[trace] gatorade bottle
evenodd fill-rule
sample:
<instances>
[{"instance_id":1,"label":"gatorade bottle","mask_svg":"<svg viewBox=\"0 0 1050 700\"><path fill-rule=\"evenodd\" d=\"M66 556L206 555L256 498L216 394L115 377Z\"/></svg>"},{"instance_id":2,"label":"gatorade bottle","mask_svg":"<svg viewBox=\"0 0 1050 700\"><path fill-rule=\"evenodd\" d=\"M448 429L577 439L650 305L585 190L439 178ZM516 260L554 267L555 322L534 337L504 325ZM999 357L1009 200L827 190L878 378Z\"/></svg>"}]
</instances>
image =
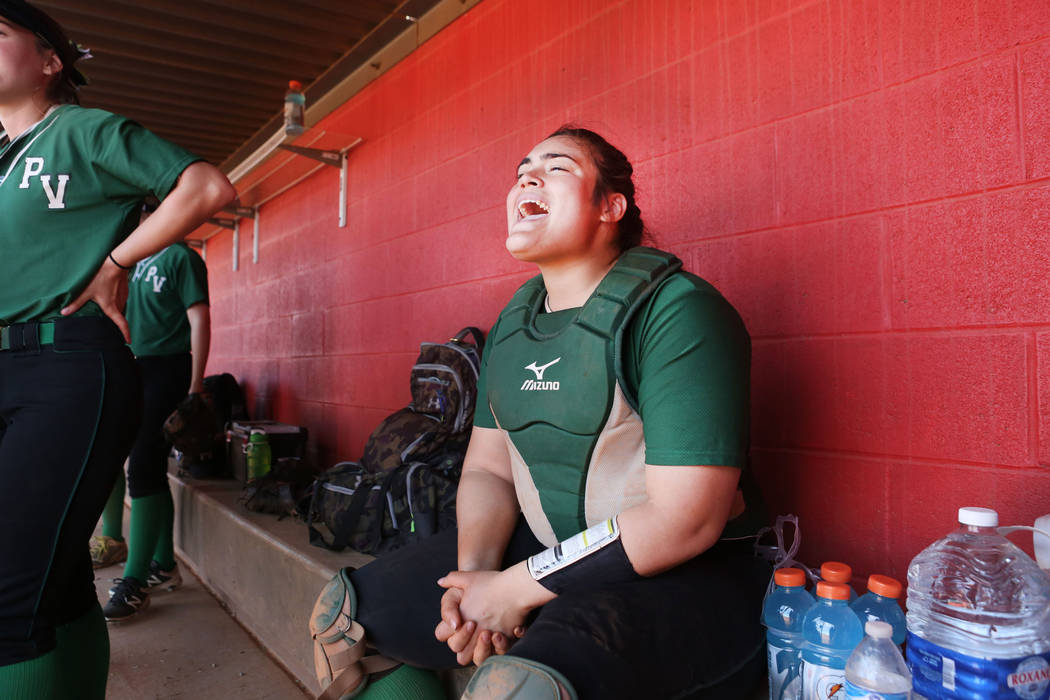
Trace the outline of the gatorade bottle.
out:
<instances>
[{"instance_id":1,"label":"gatorade bottle","mask_svg":"<svg viewBox=\"0 0 1050 700\"><path fill-rule=\"evenodd\" d=\"M909 700L912 683L911 675L898 647L892 641L893 629L887 622L875 620L867 622L865 626L866 635L850 656L845 667L847 700Z\"/></svg>"},{"instance_id":2,"label":"gatorade bottle","mask_svg":"<svg viewBox=\"0 0 1050 700\"><path fill-rule=\"evenodd\" d=\"M302 84L298 81L293 80L288 82L288 89L285 94L284 101L284 130L287 135L298 135L304 131L305 115L305 97L302 91Z\"/></svg>"},{"instance_id":3,"label":"gatorade bottle","mask_svg":"<svg viewBox=\"0 0 1050 700\"><path fill-rule=\"evenodd\" d=\"M849 606L849 587L844 584L821 581L817 583L817 600L804 617L803 623L802 680L802 691L804 700L845 700L845 666L850 654L864 636L863 627L859 619Z\"/></svg>"},{"instance_id":4,"label":"gatorade bottle","mask_svg":"<svg viewBox=\"0 0 1050 700\"><path fill-rule=\"evenodd\" d=\"M805 589L806 577L804 572L797 568L782 568L774 572L775 589L766 599L763 609L763 623L767 628L767 659L768 663L770 700L799 700L801 693L800 669L802 644L802 621L805 614L814 603L814 597Z\"/></svg>"},{"instance_id":5,"label":"gatorade bottle","mask_svg":"<svg viewBox=\"0 0 1050 700\"><path fill-rule=\"evenodd\" d=\"M852 570L850 566L842 562L828 561L821 565L820 576L822 580L832 583L838 583L846 585L849 590L849 600L851 603L857 599L857 595L850 585L852 577Z\"/></svg>"},{"instance_id":6,"label":"gatorade bottle","mask_svg":"<svg viewBox=\"0 0 1050 700\"><path fill-rule=\"evenodd\" d=\"M981 700L1047 700L1050 696L1050 577L1024 552L997 532L998 514L992 509L967 507L958 509L959 527L918 554L908 569L907 662L912 672L915 695L922 698Z\"/></svg>"},{"instance_id":7,"label":"gatorade bottle","mask_svg":"<svg viewBox=\"0 0 1050 700\"><path fill-rule=\"evenodd\" d=\"M257 428L251 430L249 440L245 447L247 480L252 480L269 473L271 466L271 449L266 432Z\"/></svg>"},{"instance_id":8,"label":"gatorade bottle","mask_svg":"<svg viewBox=\"0 0 1050 700\"><path fill-rule=\"evenodd\" d=\"M868 592L856 599L850 606L863 622L878 620L888 622L892 628L892 640L898 647L902 646L906 638L907 630L905 615L899 604L899 600L902 590L901 582L887 576L875 574L870 576L868 580Z\"/></svg>"}]
</instances>

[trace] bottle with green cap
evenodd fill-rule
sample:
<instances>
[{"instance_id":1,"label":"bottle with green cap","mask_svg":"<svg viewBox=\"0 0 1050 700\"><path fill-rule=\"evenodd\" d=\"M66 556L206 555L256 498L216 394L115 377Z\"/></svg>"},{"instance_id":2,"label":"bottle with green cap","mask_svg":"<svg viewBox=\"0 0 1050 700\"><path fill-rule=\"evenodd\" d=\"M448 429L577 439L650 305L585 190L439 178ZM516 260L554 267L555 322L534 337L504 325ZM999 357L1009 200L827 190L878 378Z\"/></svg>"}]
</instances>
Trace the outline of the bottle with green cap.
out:
<instances>
[{"instance_id":1,"label":"bottle with green cap","mask_svg":"<svg viewBox=\"0 0 1050 700\"><path fill-rule=\"evenodd\" d=\"M272 455L268 437L265 431L257 428L251 430L248 442L245 445L247 479L252 480L263 476L270 472Z\"/></svg>"}]
</instances>

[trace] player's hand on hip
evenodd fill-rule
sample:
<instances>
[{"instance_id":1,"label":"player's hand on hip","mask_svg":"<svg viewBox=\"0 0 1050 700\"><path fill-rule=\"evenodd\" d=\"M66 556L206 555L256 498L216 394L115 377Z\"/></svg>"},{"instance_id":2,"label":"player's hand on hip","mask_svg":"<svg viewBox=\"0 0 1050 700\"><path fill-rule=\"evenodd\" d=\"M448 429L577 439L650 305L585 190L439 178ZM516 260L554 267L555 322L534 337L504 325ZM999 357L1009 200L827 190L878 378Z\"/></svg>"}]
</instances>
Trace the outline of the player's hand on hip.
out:
<instances>
[{"instance_id":1,"label":"player's hand on hip","mask_svg":"<svg viewBox=\"0 0 1050 700\"><path fill-rule=\"evenodd\" d=\"M61 311L62 316L68 316L74 313L89 301L93 301L99 306L103 313L115 323L122 334L126 342L130 343L130 328L122 312L128 295L128 276L126 271L114 264L107 258L92 280L78 297Z\"/></svg>"}]
</instances>

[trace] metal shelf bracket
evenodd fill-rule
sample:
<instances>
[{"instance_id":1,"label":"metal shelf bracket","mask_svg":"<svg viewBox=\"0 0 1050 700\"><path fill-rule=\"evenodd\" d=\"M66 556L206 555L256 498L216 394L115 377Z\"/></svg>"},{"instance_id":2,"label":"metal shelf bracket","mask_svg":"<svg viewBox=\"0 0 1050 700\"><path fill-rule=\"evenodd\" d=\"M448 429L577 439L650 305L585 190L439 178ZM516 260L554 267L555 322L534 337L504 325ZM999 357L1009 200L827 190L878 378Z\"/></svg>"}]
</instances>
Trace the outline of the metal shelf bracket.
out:
<instances>
[{"instance_id":1,"label":"metal shelf bracket","mask_svg":"<svg viewBox=\"0 0 1050 700\"><path fill-rule=\"evenodd\" d=\"M277 144L279 148L333 167L340 168L339 227L344 229L347 224L348 157L346 153L363 141L359 137L355 142L346 147L339 150L333 150L319 149L282 144Z\"/></svg>"},{"instance_id":2,"label":"metal shelf bracket","mask_svg":"<svg viewBox=\"0 0 1050 700\"><path fill-rule=\"evenodd\" d=\"M239 267L239 219L232 219L219 217L215 217L208 220L209 223L225 229L229 229L233 231L233 240L232 267L233 271L238 271Z\"/></svg>"}]
</instances>

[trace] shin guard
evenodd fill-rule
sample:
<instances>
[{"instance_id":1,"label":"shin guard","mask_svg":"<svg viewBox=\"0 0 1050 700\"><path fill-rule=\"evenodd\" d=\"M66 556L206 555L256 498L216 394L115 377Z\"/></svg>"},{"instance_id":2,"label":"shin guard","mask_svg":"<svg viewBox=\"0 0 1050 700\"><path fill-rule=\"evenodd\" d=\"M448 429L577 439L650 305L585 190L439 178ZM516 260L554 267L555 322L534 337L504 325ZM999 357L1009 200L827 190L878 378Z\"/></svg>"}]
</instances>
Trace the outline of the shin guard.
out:
<instances>
[{"instance_id":1,"label":"shin guard","mask_svg":"<svg viewBox=\"0 0 1050 700\"><path fill-rule=\"evenodd\" d=\"M564 697L570 700L577 700L577 695L568 680L559 672L547 666L531 660L508 655L502 656L490 656L478 668L464 692L461 700L560 700Z\"/></svg>"},{"instance_id":2,"label":"shin guard","mask_svg":"<svg viewBox=\"0 0 1050 700\"><path fill-rule=\"evenodd\" d=\"M358 695L364 690L369 674L378 673L397 666L398 662L375 654L365 657L366 642L364 629L354 619L356 612L356 596L349 578L349 569L343 568L323 589L316 602L310 620L310 629L314 644L315 670L319 684L323 690L317 700L344 700Z\"/></svg>"}]
</instances>

